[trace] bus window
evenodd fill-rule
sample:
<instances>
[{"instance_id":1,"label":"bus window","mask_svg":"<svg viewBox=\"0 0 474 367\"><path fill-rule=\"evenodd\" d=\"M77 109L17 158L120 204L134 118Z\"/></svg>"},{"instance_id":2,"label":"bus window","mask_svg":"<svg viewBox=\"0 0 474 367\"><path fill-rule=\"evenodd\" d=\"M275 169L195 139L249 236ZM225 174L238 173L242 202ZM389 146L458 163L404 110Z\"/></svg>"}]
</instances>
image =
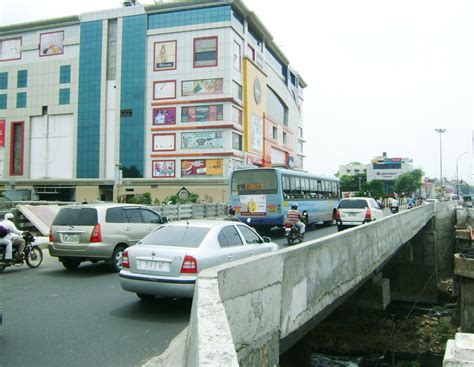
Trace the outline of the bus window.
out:
<instances>
[{"instance_id":1,"label":"bus window","mask_svg":"<svg viewBox=\"0 0 474 367\"><path fill-rule=\"evenodd\" d=\"M323 189L322 185L322 181L318 180L317 183L317 187L318 197L322 198Z\"/></svg>"},{"instance_id":2,"label":"bus window","mask_svg":"<svg viewBox=\"0 0 474 367\"><path fill-rule=\"evenodd\" d=\"M234 171L231 184L231 193L240 195L257 194L268 194L277 193L278 187L277 177L275 171L271 170L244 170L240 171Z\"/></svg>"},{"instance_id":3,"label":"bus window","mask_svg":"<svg viewBox=\"0 0 474 367\"><path fill-rule=\"evenodd\" d=\"M291 194L291 188L290 181L290 177L285 175L282 175L282 187L284 198L290 198Z\"/></svg>"},{"instance_id":4,"label":"bus window","mask_svg":"<svg viewBox=\"0 0 474 367\"><path fill-rule=\"evenodd\" d=\"M310 186L309 179L307 178L301 178L301 181L302 191L305 198L309 198L310 196Z\"/></svg>"},{"instance_id":5,"label":"bus window","mask_svg":"<svg viewBox=\"0 0 474 367\"><path fill-rule=\"evenodd\" d=\"M292 198L300 198L301 196L301 187L300 178L298 177L291 177L291 194Z\"/></svg>"},{"instance_id":6,"label":"bus window","mask_svg":"<svg viewBox=\"0 0 474 367\"><path fill-rule=\"evenodd\" d=\"M314 179L310 179L310 197L313 198L317 198L317 187L316 180Z\"/></svg>"}]
</instances>

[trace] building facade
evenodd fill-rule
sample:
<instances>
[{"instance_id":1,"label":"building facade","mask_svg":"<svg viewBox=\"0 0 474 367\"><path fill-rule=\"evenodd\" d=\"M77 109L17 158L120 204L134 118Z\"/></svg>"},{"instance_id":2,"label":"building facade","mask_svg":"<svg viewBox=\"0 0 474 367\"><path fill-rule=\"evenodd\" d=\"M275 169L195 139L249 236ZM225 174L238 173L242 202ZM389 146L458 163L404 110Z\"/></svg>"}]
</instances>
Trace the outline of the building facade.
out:
<instances>
[{"instance_id":1,"label":"building facade","mask_svg":"<svg viewBox=\"0 0 474 367\"><path fill-rule=\"evenodd\" d=\"M402 174L413 170L413 161L408 158L388 158L386 153L384 152L382 156L374 157L371 161L367 168L367 181L380 180L384 182L385 188L385 193L392 193L395 179Z\"/></svg>"},{"instance_id":2,"label":"building facade","mask_svg":"<svg viewBox=\"0 0 474 367\"><path fill-rule=\"evenodd\" d=\"M338 176L341 177L345 175L348 176L353 176L357 175L366 174L367 172L367 166L366 164L362 164L358 162L351 162L351 163L344 165L339 166Z\"/></svg>"},{"instance_id":3,"label":"building facade","mask_svg":"<svg viewBox=\"0 0 474 367\"><path fill-rule=\"evenodd\" d=\"M179 193L183 188L218 201L227 201L227 178L231 170L241 165L276 166L303 169L303 133L302 110L304 80L291 66L262 23L240 0L200 1L185 2L176 0L147 6L129 3L122 8L36 22L0 27L0 183L8 196L20 192L34 199L63 200L112 200L118 197L149 192L158 199Z\"/></svg>"}]
</instances>

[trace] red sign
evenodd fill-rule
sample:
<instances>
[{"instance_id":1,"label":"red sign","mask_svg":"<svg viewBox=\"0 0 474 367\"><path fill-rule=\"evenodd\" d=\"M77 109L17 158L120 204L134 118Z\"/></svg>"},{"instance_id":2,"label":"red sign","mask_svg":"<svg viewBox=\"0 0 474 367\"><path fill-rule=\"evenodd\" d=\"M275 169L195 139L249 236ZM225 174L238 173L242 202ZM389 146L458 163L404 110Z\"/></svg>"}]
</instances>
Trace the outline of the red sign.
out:
<instances>
[{"instance_id":1,"label":"red sign","mask_svg":"<svg viewBox=\"0 0 474 367\"><path fill-rule=\"evenodd\" d=\"M5 145L5 127L6 125L5 120L0 120L0 147L4 147Z\"/></svg>"}]
</instances>

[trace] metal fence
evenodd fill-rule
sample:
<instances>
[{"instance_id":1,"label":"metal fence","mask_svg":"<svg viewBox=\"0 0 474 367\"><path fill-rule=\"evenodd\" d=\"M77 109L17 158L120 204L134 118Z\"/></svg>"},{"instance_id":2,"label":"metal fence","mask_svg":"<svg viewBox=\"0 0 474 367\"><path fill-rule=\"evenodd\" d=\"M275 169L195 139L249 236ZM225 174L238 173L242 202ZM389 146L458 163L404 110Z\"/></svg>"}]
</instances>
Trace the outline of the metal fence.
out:
<instances>
[{"instance_id":1,"label":"metal fence","mask_svg":"<svg viewBox=\"0 0 474 367\"><path fill-rule=\"evenodd\" d=\"M150 208L162 215L167 217L169 221L181 220L188 219L211 218L217 218L224 217L227 213L227 204L217 203L212 203L208 204L184 204L172 205L150 206Z\"/></svg>"}]
</instances>

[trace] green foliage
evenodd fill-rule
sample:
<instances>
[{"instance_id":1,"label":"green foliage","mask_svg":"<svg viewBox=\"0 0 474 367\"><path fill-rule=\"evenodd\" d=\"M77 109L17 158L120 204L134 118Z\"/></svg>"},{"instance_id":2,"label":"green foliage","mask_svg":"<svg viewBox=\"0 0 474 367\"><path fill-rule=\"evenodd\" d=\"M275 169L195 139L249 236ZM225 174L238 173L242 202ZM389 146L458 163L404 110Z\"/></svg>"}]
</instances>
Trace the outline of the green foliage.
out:
<instances>
[{"instance_id":1,"label":"green foliage","mask_svg":"<svg viewBox=\"0 0 474 367\"><path fill-rule=\"evenodd\" d=\"M361 190L363 186L367 181L367 175L365 174L359 174L352 176L344 175L340 178L341 186L341 190L344 192L352 192L359 191L359 177L360 179Z\"/></svg>"},{"instance_id":2,"label":"green foliage","mask_svg":"<svg viewBox=\"0 0 474 367\"><path fill-rule=\"evenodd\" d=\"M168 203L172 205L181 204L193 203L197 203L199 199L199 195L195 193L190 193L188 197L189 198L182 198L177 195L172 195L167 197L163 199L162 203L164 204L168 204Z\"/></svg>"},{"instance_id":3,"label":"green foliage","mask_svg":"<svg viewBox=\"0 0 474 367\"><path fill-rule=\"evenodd\" d=\"M127 203L133 204L137 204L138 201L136 196L129 196L127 199Z\"/></svg>"},{"instance_id":4,"label":"green foliage","mask_svg":"<svg viewBox=\"0 0 474 367\"><path fill-rule=\"evenodd\" d=\"M364 183L362 186L362 191L360 196L366 196L374 198L380 198L384 196L385 194L384 189L384 185L383 181L379 180L372 180L372 181Z\"/></svg>"},{"instance_id":5,"label":"green foliage","mask_svg":"<svg viewBox=\"0 0 474 367\"><path fill-rule=\"evenodd\" d=\"M151 194L148 192L146 192L144 193L138 197L137 202L140 204L150 205L152 203Z\"/></svg>"},{"instance_id":6,"label":"green foliage","mask_svg":"<svg viewBox=\"0 0 474 367\"><path fill-rule=\"evenodd\" d=\"M400 194L403 193L408 196L420 189L422 185L422 177L424 176L424 172L420 169L416 169L405 173L401 175L395 180L394 185L394 191Z\"/></svg>"}]
</instances>

